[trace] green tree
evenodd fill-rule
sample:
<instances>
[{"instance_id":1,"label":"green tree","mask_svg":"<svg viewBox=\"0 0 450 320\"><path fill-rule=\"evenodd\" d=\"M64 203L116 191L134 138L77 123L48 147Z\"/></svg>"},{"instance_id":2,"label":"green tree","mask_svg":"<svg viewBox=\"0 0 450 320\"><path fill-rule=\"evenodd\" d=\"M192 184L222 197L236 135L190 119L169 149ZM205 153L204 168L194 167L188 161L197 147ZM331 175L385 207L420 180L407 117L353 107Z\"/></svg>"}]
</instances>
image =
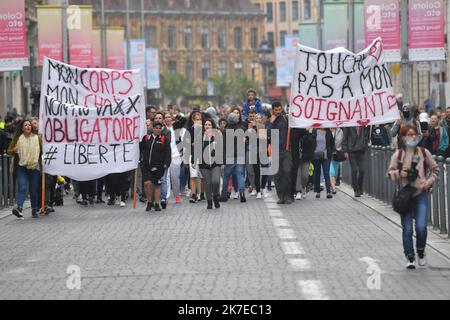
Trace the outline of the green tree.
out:
<instances>
[{"instance_id":1,"label":"green tree","mask_svg":"<svg viewBox=\"0 0 450 320\"><path fill-rule=\"evenodd\" d=\"M225 103L225 96L227 95L231 95L233 90L232 81L227 78L229 77L225 74L221 74L223 75L216 75L211 78L211 80L214 86L214 94L216 98L215 102L219 104L220 105L224 103Z\"/></svg>"},{"instance_id":2,"label":"green tree","mask_svg":"<svg viewBox=\"0 0 450 320\"><path fill-rule=\"evenodd\" d=\"M262 97L262 93L261 84L254 80L249 78L243 73L239 73L232 81L232 85L231 94L233 97L235 102L242 103L246 98L246 93L249 88L253 89L257 92L257 96L260 98Z\"/></svg>"},{"instance_id":3,"label":"green tree","mask_svg":"<svg viewBox=\"0 0 450 320\"><path fill-rule=\"evenodd\" d=\"M169 99L172 104L174 102L178 104L186 96L195 94L195 88L194 84L186 79L183 75L177 74L168 73L161 77L161 91L165 98Z\"/></svg>"}]
</instances>

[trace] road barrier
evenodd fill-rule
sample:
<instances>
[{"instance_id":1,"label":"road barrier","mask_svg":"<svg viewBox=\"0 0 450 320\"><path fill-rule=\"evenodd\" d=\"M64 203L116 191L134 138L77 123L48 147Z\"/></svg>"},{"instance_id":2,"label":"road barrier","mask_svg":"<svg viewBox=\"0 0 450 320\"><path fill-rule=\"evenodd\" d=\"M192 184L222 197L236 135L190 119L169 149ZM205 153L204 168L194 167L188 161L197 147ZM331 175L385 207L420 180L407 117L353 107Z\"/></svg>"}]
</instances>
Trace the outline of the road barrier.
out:
<instances>
[{"instance_id":1,"label":"road barrier","mask_svg":"<svg viewBox=\"0 0 450 320\"><path fill-rule=\"evenodd\" d=\"M16 190L16 185L15 180L12 174L11 167L11 163L14 159L6 154L2 154L4 155L0 155L0 174L1 178L0 189L0 209L7 208L13 206L15 202Z\"/></svg>"},{"instance_id":2,"label":"road barrier","mask_svg":"<svg viewBox=\"0 0 450 320\"><path fill-rule=\"evenodd\" d=\"M371 146L366 154L365 173L363 188L364 194L371 196L387 204L391 205L397 183L387 178L387 172L391 157L397 149L389 147ZM439 167L439 180L434 184L429 196L428 221L428 225L441 234L448 234L449 239L450 221L450 158L446 159L441 156L433 156ZM345 160L342 169L342 178L344 182L350 185L352 184L350 162Z\"/></svg>"}]
</instances>

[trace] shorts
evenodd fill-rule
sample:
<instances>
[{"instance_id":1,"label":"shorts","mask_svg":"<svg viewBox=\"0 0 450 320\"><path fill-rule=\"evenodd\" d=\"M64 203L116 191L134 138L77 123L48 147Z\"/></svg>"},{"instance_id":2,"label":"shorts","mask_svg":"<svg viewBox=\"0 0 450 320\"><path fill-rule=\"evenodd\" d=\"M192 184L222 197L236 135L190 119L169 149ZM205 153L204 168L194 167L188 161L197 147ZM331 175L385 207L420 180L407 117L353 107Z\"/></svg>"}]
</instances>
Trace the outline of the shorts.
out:
<instances>
[{"instance_id":1,"label":"shorts","mask_svg":"<svg viewBox=\"0 0 450 320\"><path fill-rule=\"evenodd\" d=\"M158 166L150 168L149 166L143 166L142 171L142 178L144 182L150 181L153 184L159 186L162 184L163 180L164 173L165 171L163 166Z\"/></svg>"},{"instance_id":2,"label":"shorts","mask_svg":"<svg viewBox=\"0 0 450 320\"><path fill-rule=\"evenodd\" d=\"M192 168L191 158L190 156L189 162L189 166L190 178L197 178L201 179L203 178L201 174L201 170L199 168L198 162L194 170L193 166Z\"/></svg>"}]
</instances>

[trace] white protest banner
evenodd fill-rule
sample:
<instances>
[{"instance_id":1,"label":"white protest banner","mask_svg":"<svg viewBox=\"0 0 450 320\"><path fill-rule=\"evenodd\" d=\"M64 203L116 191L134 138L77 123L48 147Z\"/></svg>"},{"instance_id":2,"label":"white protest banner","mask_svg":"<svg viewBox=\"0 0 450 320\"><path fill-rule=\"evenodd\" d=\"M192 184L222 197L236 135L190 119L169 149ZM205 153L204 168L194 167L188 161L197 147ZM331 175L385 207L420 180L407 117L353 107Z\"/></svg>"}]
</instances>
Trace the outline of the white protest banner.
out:
<instances>
[{"instance_id":1,"label":"white protest banner","mask_svg":"<svg viewBox=\"0 0 450 320\"><path fill-rule=\"evenodd\" d=\"M393 93L392 82L388 67L384 62L384 54L382 40L378 38L373 41L371 46L359 53L355 54L343 48L337 48L327 51L320 51L303 45L298 45L292 85L289 114L290 120L290 126L299 128L322 127L326 128L364 126L394 122L399 116L395 97Z\"/></svg>"},{"instance_id":2,"label":"white protest banner","mask_svg":"<svg viewBox=\"0 0 450 320\"><path fill-rule=\"evenodd\" d=\"M45 105L45 96L47 95L63 103L84 106L90 108L98 108L116 103L129 97L139 95L144 97L144 90L143 77L140 70L118 70L95 68L80 68L51 59L45 58L43 65L41 88L40 113L39 131L43 132L44 128L42 118ZM145 116L145 103L141 98L136 106L143 116L140 120L140 137L142 138L146 135Z\"/></svg>"},{"instance_id":3,"label":"white protest banner","mask_svg":"<svg viewBox=\"0 0 450 320\"><path fill-rule=\"evenodd\" d=\"M128 97L108 105L100 107L87 107L63 103L47 95L44 98L44 104L41 108L41 112L43 147L43 160L46 173L53 175L61 175L80 181L85 181L97 179L112 173L118 173L130 171L138 167L140 134L141 129L140 120L142 115L138 107L142 99L140 95Z\"/></svg>"}]
</instances>

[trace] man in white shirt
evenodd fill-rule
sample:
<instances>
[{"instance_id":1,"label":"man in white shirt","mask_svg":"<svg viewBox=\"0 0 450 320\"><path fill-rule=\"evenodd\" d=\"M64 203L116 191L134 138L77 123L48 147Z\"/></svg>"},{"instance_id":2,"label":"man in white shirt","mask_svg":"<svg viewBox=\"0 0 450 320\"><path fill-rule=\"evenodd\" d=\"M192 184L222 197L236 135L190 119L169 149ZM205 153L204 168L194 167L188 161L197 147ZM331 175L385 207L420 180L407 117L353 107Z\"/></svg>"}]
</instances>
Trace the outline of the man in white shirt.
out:
<instances>
[{"instance_id":1,"label":"man in white shirt","mask_svg":"<svg viewBox=\"0 0 450 320\"><path fill-rule=\"evenodd\" d=\"M177 138L175 132L174 125L173 127L174 121L172 115L166 114L164 118L165 131L170 139L170 143L172 155L172 160L171 164L169 168L169 175L170 185L177 204L182 202L182 199L180 189L180 171L182 160L181 155L177 147ZM167 194L162 195L166 202L169 195L168 191ZM166 189L169 190L169 188Z\"/></svg>"}]
</instances>

